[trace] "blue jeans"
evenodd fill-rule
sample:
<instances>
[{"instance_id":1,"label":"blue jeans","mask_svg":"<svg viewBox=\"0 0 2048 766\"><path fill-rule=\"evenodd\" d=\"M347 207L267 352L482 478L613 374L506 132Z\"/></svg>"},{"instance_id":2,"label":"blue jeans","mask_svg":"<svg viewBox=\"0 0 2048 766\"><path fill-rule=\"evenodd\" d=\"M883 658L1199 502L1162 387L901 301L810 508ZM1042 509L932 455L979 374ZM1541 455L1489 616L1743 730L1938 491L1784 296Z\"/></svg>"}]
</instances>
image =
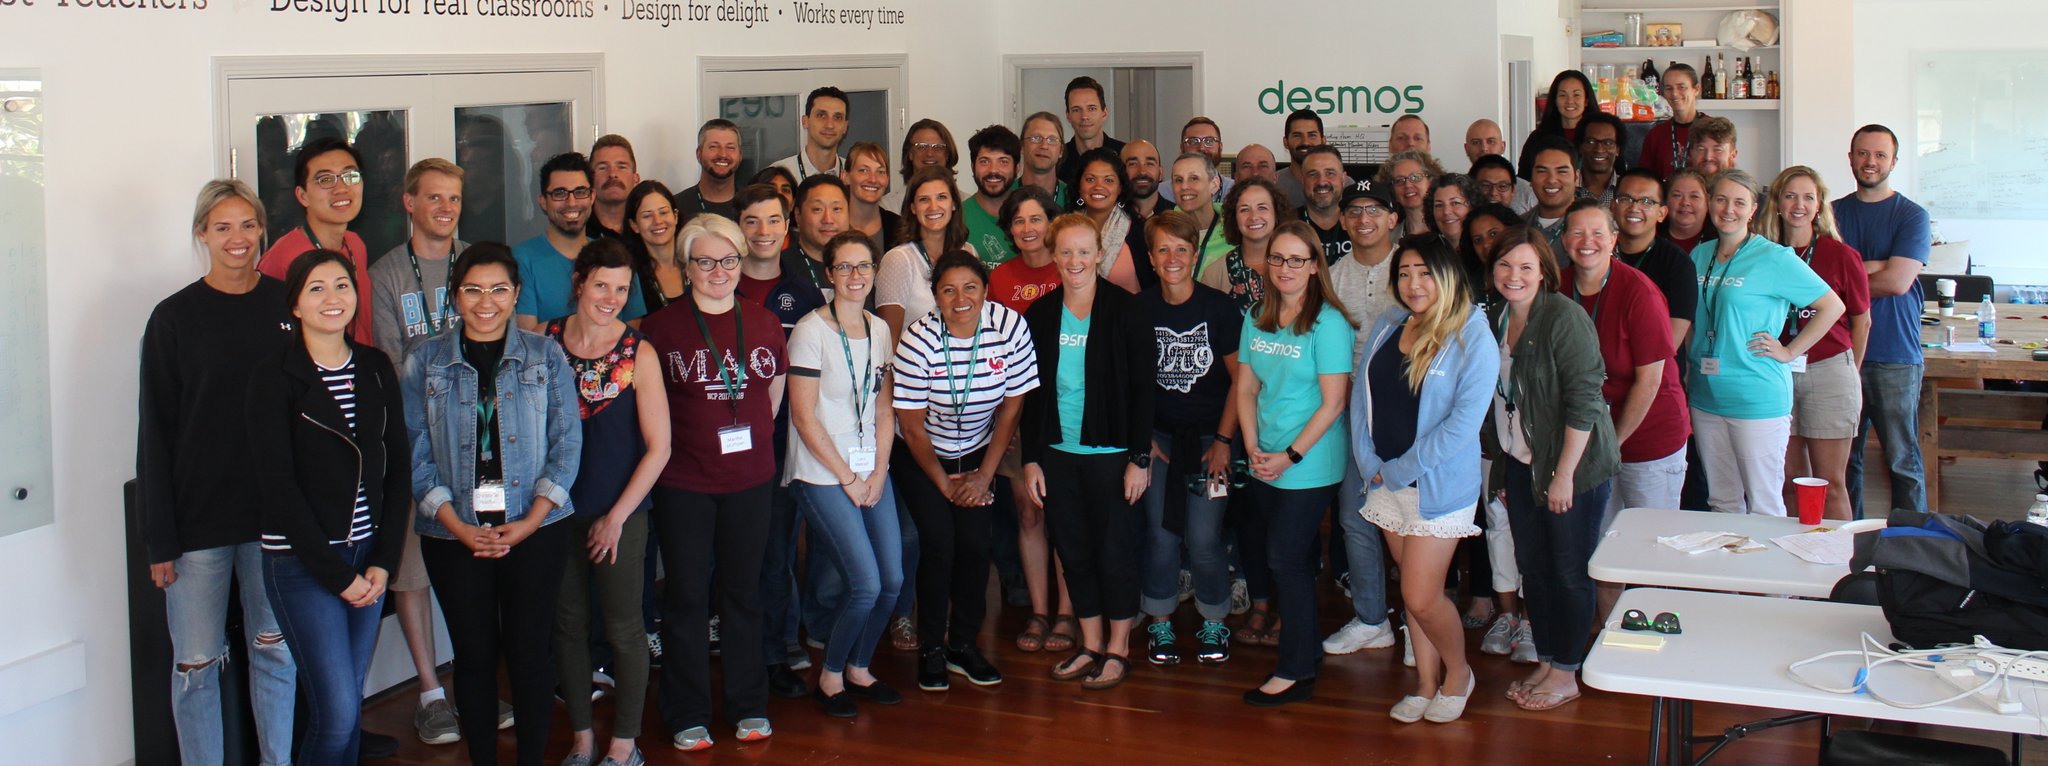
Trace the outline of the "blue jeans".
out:
<instances>
[{"instance_id":1,"label":"blue jeans","mask_svg":"<svg viewBox=\"0 0 2048 766\"><path fill-rule=\"evenodd\" d=\"M1230 576L1221 533L1229 498L1209 498L1206 493L1187 493L1186 519L1181 535L1164 528L1163 523L1168 492L1187 492L1186 486L1168 486L1168 466L1154 463L1151 481L1141 501L1146 520L1141 549L1144 553L1141 571L1141 611L1151 617L1169 617L1178 606L1179 574L1182 568L1182 547L1185 543L1187 568L1193 577L1197 610L1205 620L1221 621L1229 614ZM1172 434L1154 430L1153 441L1162 454L1173 454ZM1200 439L1205 454L1214 437ZM1195 468L1185 475L1198 476L1202 470Z\"/></svg>"},{"instance_id":2,"label":"blue jeans","mask_svg":"<svg viewBox=\"0 0 2048 766\"><path fill-rule=\"evenodd\" d=\"M186 552L175 561L177 580L166 589L167 615L173 653L172 705L183 763L189 766L218 766L224 759L219 677L221 663L227 660L226 620L231 581L238 581L250 667L250 693L263 766L284 766L291 763L296 666L265 591L261 550L256 542Z\"/></svg>"},{"instance_id":3,"label":"blue jeans","mask_svg":"<svg viewBox=\"0 0 2048 766\"><path fill-rule=\"evenodd\" d=\"M1389 610L1386 595L1385 541L1381 529L1361 515L1365 500L1363 478L1359 475L1356 461L1347 461L1345 475L1337 494L1336 508L1343 545L1349 565L1351 599L1354 615L1364 625L1381 625L1388 620Z\"/></svg>"},{"instance_id":4,"label":"blue jeans","mask_svg":"<svg viewBox=\"0 0 2048 766\"><path fill-rule=\"evenodd\" d=\"M266 551L263 556L267 578L266 590L283 633L298 658L299 675L307 706L307 727L299 741L298 766L354 766L357 762L364 681L373 656L382 614L383 597L367 607L355 608L321 586L292 552ZM372 544L367 541L331 546L350 568L360 574L366 569Z\"/></svg>"},{"instance_id":5,"label":"blue jeans","mask_svg":"<svg viewBox=\"0 0 2048 766\"><path fill-rule=\"evenodd\" d=\"M847 584L839 570L831 564L830 559L817 554L828 546L813 523L805 525L806 549L812 552L807 558L803 572L803 586L799 591L798 612L805 630L815 642L828 643L842 605L847 597ZM790 490L792 495L796 494L793 484Z\"/></svg>"},{"instance_id":6,"label":"blue jeans","mask_svg":"<svg viewBox=\"0 0 2048 766\"><path fill-rule=\"evenodd\" d=\"M1317 532L1338 485L1296 490L1280 489L1253 478L1245 487L1253 504L1260 509L1267 526L1267 560L1282 623L1275 677L1297 681L1315 678L1323 654L1317 617L1315 584L1318 556L1315 543Z\"/></svg>"},{"instance_id":7,"label":"blue jeans","mask_svg":"<svg viewBox=\"0 0 2048 766\"><path fill-rule=\"evenodd\" d=\"M1588 571L1588 563L1601 534L1599 529L1613 484L1612 478L1574 497L1572 506L1565 514L1553 513L1537 502L1531 467L1510 457L1499 458L1507 462L1504 488L1527 616L1540 660L1552 662L1555 669L1575 672L1588 654L1593 624L1596 619L1596 587Z\"/></svg>"},{"instance_id":8,"label":"blue jeans","mask_svg":"<svg viewBox=\"0 0 2048 766\"><path fill-rule=\"evenodd\" d=\"M867 668L898 600L904 580L897 502L892 486L885 481L879 502L872 508L857 507L840 486L794 482L789 486L797 496L808 525L822 545L810 549L812 568L833 569L846 588L830 627L823 663L826 672L842 673L848 665Z\"/></svg>"},{"instance_id":9,"label":"blue jeans","mask_svg":"<svg viewBox=\"0 0 2048 766\"><path fill-rule=\"evenodd\" d=\"M1923 365L1866 362L1862 367L1863 403L1862 419L1850 452L1846 476L1846 488L1851 499L1854 518L1865 518L1863 499L1864 457L1868 433L1874 428L1882 443L1890 475L1892 508L1926 512L1928 507L1925 484L1925 471L1918 441L1918 410L1922 381Z\"/></svg>"}]
</instances>

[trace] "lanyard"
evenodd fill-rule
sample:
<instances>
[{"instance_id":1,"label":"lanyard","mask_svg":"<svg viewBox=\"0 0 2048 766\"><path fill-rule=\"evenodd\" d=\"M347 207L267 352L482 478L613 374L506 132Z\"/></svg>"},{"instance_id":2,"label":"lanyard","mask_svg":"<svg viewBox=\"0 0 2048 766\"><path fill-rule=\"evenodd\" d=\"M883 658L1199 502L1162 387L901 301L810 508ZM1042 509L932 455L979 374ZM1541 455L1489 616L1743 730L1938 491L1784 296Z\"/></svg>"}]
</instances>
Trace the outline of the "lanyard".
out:
<instances>
[{"instance_id":1,"label":"lanyard","mask_svg":"<svg viewBox=\"0 0 2048 766\"><path fill-rule=\"evenodd\" d=\"M1198 279L1200 274L1211 262L1206 254L1207 245L1216 229L1221 226L1222 211L1218 210L1211 226L1205 229L1201 240L1195 252L1198 265L1195 275Z\"/></svg>"},{"instance_id":2,"label":"lanyard","mask_svg":"<svg viewBox=\"0 0 2048 766\"><path fill-rule=\"evenodd\" d=\"M819 273L819 261L810 256L799 242L798 252L806 266L808 274L814 286L823 289L829 288L829 280Z\"/></svg>"},{"instance_id":3,"label":"lanyard","mask_svg":"<svg viewBox=\"0 0 2048 766\"><path fill-rule=\"evenodd\" d=\"M975 367L982 338L981 327L981 318L978 314L974 332L974 339L970 349L964 385L956 384L952 354L953 350L950 333L946 329L942 320L939 325L940 336L944 342L942 347L945 354L945 366L948 391L952 396L956 419L963 419L968 397L971 393Z\"/></svg>"},{"instance_id":4,"label":"lanyard","mask_svg":"<svg viewBox=\"0 0 2048 766\"><path fill-rule=\"evenodd\" d=\"M835 302L830 308L835 323L839 325L838 332L847 367L850 383L855 394L854 407L856 418L856 433L857 439L864 436L865 415L865 406L870 395L874 391L873 336L872 326L868 322L864 311L862 312L863 326L868 332L869 355L867 360L865 381L855 374L849 339L845 329L845 324L838 316Z\"/></svg>"},{"instance_id":5,"label":"lanyard","mask_svg":"<svg viewBox=\"0 0 2048 766\"><path fill-rule=\"evenodd\" d=\"M1613 272L1611 263L1608 270L1603 276L1600 289L1595 295L1593 304L1589 311L1597 332L1599 314L1607 293L1606 289ZM1571 295L1574 301L1583 307L1583 299L1578 289L1576 279L1573 279Z\"/></svg>"},{"instance_id":6,"label":"lanyard","mask_svg":"<svg viewBox=\"0 0 2048 766\"><path fill-rule=\"evenodd\" d=\"M302 224L300 228L313 246L314 249L327 249L313 233L307 225ZM349 251L344 232L344 239L339 250L344 255L353 259L353 253Z\"/></svg>"},{"instance_id":7,"label":"lanyard","mask_svg":"<svg viewBox=\"0 0 2048 766\"><path fill-rule=\"evenodd\" d=\"M1798 322L1804 308L1796 305L1789 305L1785 326L1781 334L1781 341L1789 343L1790 339L1796 336L1800 328ZM1804 251L1795 251L1806 265L1810 268L1812 255L1816 249L1820 236L1816 231Z\"/></svg>"},{"instance_id":8,"label":"lanyard","mask_svg":"<svg viewBox=\"0 0 2048 766\"><path fill-rule=\"evenodd\" d=\"M411 239L406 240L406 250L412 271L415 277L417 287L424 302L430 302L434 299L425 286L419 260L415 253ZM427 313L433 335L440 333L449 308L445 293L439 307ZM449 256L453 256L452 241Z\"/></svg>"},{"instance_id":9,"label":"lanyard","mask_svg":"<svg viewBox=\"0 0 2048 766\"><path fill-rule=\"evenodd\" d=\"M1503 399L1508 413L1514 414L1517 388L1507 368L1503 368L1502 373L1496 383L1496 391ZM1507 330L1512 321L1514 311L1512 305L1504 303L1501 320L1497 324L1496 333L1504 347L1510 347Z\"/></svg>"},{"instance_id":10,"label":"lanyard","mask_svg":"<svg viewBox=\"0 0 2048 766\"><path fill-rule=\"evenodd\" d=\"M728 405L732 415L732 424L739 425L739 411L737 401L738 391L731 368L724 363L724 356L714 342L703 313L694 300L691 302L692 312L714 364L718 366L720 376L725 388ZM746 351L743 322L744 312L743 308L736 300L733 307L735 326L736 348L739 354L744 355Z\"/></svg>"},{"instance_id":11,"label":"lanyard","mask_svg":"<svg viewBox=\"0 0 2048 766\"><path fill-rule=\"evenodd\" d=\"M1710 343L1716 332L1715 318L1719 313L1717 307L1717 298L1722 294L1721 283L1716 277L1715 266L1710 262L1707 275L1707 283L1703 287L1702 301L1705 305L1701 309L1706 321L1706 330ZM1721 265L1720 275L1724 278L1739 255L1740 248L1746 243L1747 235L1745 235L1745 241L1737 244L1735 252L1731 254L1727 262Z\"/></svg>"},{"instance_id":12,"label":"lanyard","mask_svg":"<svg viewBox=\"0 0 2048 766\"><path fill-rule=\"evenodd\" d=\"M795 157L798 168L798 181L800 182L812 175L808 169L805 161L807 152L807 147L800 147ZM829 172L835 177L839 175L837 164L835 160L835 168Z\"/></svg>"},{"instance_id":13,"label":"lanyard","mask_svg":"<svg viewBox=\"0 0 2048 766\"><path fill-rule=\"evenodd\" d=\"M1685 124L1686 138L1683 142L1678 139L1678 133L1681 127L1673 120L1670 146L1672 154L1672 165L1673 172L1687 168L1689 157L1689 150L1691 142L1691 123Z\"/></svg>"}]
</instances>

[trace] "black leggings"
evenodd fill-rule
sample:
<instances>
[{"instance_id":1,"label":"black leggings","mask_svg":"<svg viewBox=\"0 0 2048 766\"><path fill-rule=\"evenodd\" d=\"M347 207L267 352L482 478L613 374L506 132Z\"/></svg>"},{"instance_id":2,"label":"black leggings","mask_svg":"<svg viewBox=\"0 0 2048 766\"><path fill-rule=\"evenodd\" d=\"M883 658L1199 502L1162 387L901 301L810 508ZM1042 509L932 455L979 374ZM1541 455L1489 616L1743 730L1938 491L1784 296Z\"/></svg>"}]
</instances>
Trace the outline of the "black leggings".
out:
<instances>
[{"instance_id":1,"label":"black leggings","mask_svg":"<svg viewBox=\"0 0 2048 766\"><path fill-rule=\"evenodd\" d=\"M454 655L454 700L471 765L491 766L497 763L498 669L500 658L504 658L516 719L518 766L541 766L554 707L553 691L557 678L550 644L569 537L566 523L557 522L540 528L501 558L477 558L467 546L454 540L421 536L421 555L443 611Z\"/></svg>"},{"instance_id":2,"label":"black leggings","mask_svg":"<svg viewBox=\"0 0 2048 766\"><path fill-rule=\"evenodd\" d=\"M957 507L934 485L905 449L892 455L892 471L901 502L905 504L919 532L920 557L916 580L918 634L924 647L962 647L974 645L985 617L992 529L988 507ZM978 469L986 455L983 448L956 459L939 459L948 473L959 473Z\"/></svg>"},{"instance_id":3,"label":"black leggings","mask_svg":"<svg viewBox=\"0 0 2048 766\"><path fill-rule=\"evenodd\" d=\"M1139 570L1137 558L1142 553L1135 534L1137 510L1123 499L1123 478L1127 464L1125 453L1078 455L1047 448L1040 462L1046 484L1045 515L1052 543L1057 549L1076 616L1084 618L1103 617L1114 621L1136 617L1139 604Z\"/></svg>"},{"instance_id":4,"label":"black leggings","mask_svg":"<svg viewBox=\"0 0 2048 766\"><path fill-rule=\"evenodd\" d=\"M729 722L767 715L767 677L763 657L763 615L760 597L761 572L769 540L771 483L729 493L710 494L657 486L652 490L654 526L668 579L663 595L664 662L660 690L661 715L671 734L711 723L709 638L708 633L716 566L716 591L721 635L725 714Z\"/></svg>"}]
</instances>

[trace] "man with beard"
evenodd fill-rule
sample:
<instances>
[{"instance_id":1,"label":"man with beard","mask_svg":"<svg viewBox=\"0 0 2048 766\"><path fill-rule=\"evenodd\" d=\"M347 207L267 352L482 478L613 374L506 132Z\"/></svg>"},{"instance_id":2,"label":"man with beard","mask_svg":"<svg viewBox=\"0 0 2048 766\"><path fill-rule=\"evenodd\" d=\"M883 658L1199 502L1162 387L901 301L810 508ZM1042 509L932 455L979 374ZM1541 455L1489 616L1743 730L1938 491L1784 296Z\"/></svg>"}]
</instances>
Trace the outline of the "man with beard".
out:
<instances>
[{"instance_id":1,"label":"man with beard","mask_svg":"<svg viewBox=\"0 0 2048 766\"><path fill-rule=\"evenodd\" d=\"M1482 193L1492 201L1507 205L1518 214L1526 213L1535 203L1534 194L1528 183L1515 175L1513 165L1505 159L1505 144L1498 124L1491 119L1480 119L1468 126L1464 147L1468 160L1474 164L1468 174L1478 182L1481 158L1498 155L1509 169L1509 176L1513 183L1512 190L1496 194L1488 190L1482 181Z\"/></svg>"},{"instance_id":2,"label":"man with beard","mask_svg":"<svg viewBox=\"0 0 2048 766\"><path fill-rule=\"evenodd\" d=\"M702 213L713 213L737 222L739 211L735 203L738 191L735 176L743 157L739 130L736 124L723 118L713 118L700 127L695 155L700 167L700 180L697 184L677 192L672 200L679 221L686 222Z\"/></svg>"},{"instance_id":3,"label":"man with beard","mask_svg":"<svg viewBox=\"0 0 2048 766\"><path fill-rule=\"evenodd\" d=\"M1858 186L1855 192L1832 202L1840 238L1862 255L1870 286L1872 322L1861 372L1865 402L1860 427L1851 450L1846 483L1857 519L1863 517L1864 448L1870 431L1875 428L1882 442L1891 478L1891 507L1926 512L1927 506L1924 465L1918 442L1918 408L1923 366L1919 318L1923 308L1923 295L1918 278L1927 261L1931 244L1931 227L1927 211L1890 187L1889 177L1897 162L1898 141L1894 133L1884 125L1870 124L1855 131L1848 158Z\"/></svg>"},{"instance_id":4,"label":"man with beard","mask_svg":"<svg viewBox=\"0 0 2048 766\"><path fill-rule=\"evenodd\" d=\"M541 191L535 199L550 224L544 233L511 247L518 266L521 285L514 309L519 328L536 332L543 322L574 313L573 278L574 262L584 245L594 195L591 166L581 153L569 152L551 157L538 173ZM638 284L632 285L626 305L618 317L625 321L636 320L646 313Z\"/></svg>"},{"instance_id":5,"label":"man with beard","mask_svg":"<svg viewBox=\"0 0 2048 766\"><path fill-rule=\"evenodd\" d=\"M641 182L636 160L630 141L617 134L608 134L595 141L589 158L595 192L594 216L587 224L587 231L591 239L606 238L618 239L624 231L624 202L632 188Z\"/></svg>"},{"instance_id":6,"label":"man with beard","mask_svg":"<svg viewBox=\"0 0 2048 766\"><path fill-rule=\"evenodd\" d=\"M1300 207L1299 216L1317 231L1327 263L1335 263L1351 251L1352 244L1340 219L1339 197L1351 184L1347 182L1338 150L1325 144L1305 148L1297 164L1307 185L1306 204Z\"/></svg>"},{"instance_id":7,"label":"man with beard","mask_svg":"<svg viewBox=\"0 0 2048 766\"><path fill-rule=\"evenodd\" d=\"M1059 118L1051 113L1041 111L1028 116L1023 125L1020 163L1018 167L1017 184L1038 186L1051 194L1059 210L1047 212L1055 216L1069 207L1071 200L1068 184L1058 174L1063 152L1063 129Z\"/></svg>"},{"instance_id":8,"label":"man with beard","mask_svg":"<svg viewBox=\"0 0 2048 766\"><path fill-rule=\"evenodd\" d=\"M970 159L976 190L960 207L968 233L968 240L984 263L991 269L1016 256L1007 233L998 221L998 215L1015 182L1021 141L1007 126L991 125L976 132L969 140Z\"/></svg>"},{"instance_id":9,"label":"man with beard","mask_svg":"<svg viewBox=\"0 0 2048 766\"><path fill-rule=\"evenodd\" d=\"M1109 117L1109 111L1103 86L1093 78L1084 75L1073 79L1066 85L1065 102L1067 120L1075 134L1065 144L1057 173L1058 179L1069 187L1076 187L1081 169L1081 156L1092 149L1107 148L1114 153L1120 153L1126 143L1107 135L1105 128Z\"/></svg>"},{"instance_id":10,"label":"man with beard","mask_svg":"<svg viewBox=\"0 0 2048 766\"><path fill-rule=\"evenodd\" d=\"M1604 205L1613 201L1619 176L1618 160L1624 135L1624 129L1619 117L1596 111L1587 115L1580 125L1579 151L1584 166L1580 181L1580 187L1586 195L1596 198Z\"/></svg>"},{"instance_id":11,"label":"man with beard","mask_svg":"<svg viewBox=\"0 0 2048 766\"><path fill-rule=\"evenodd\" d=\"M792 219L796 230L792 245L801 258L791 259L801 266L799 270L829 303L834 295L825 258L825 246L834 237L848 229L849 221L849 190L846 184L836 176L819 174L804 180L796 190L793 202L795 210Z\"/></svg>"},{"instance_id":12,"label":"man with beard","mask_svg":"<svg viewBox=\"0 0 2048 766\"><path fill-rule=\"evenodd\" d=\"M1277 185L1287 198L1291 207L1300 208L1307 204L1307 180L1303 160L1309 147L1325 145L1324 128L1321 116L1313 110L1301 109L1289 114L1284 124L1283 147L1288 151L1290 158L1288 172L1277 174ZM1349 184L1350 180L1347 175L1336 188L1340 189Z\"/></svg>"},{"instance_id":13,"label":"man with beard","mask_svg":"<svg viewBox=\"0 0 2048 766\"><path fill-rule=\"evenodd\" d=\"M1250 144L1239 151L1233 162L1233 177L1235 182L1241 182L1255 178L1260 178L1277 185L1278 181L1277 164L1273 153L1268 148L1258 144Z\"/></svg>"},{"instance_id":14,"label":"man with beard","mask_svg":"<svg viewBox=\"0 0 2048 766\"><path fill-rule=\"evenodd\" d=\"M1706 117L1697 121L1692 128L1688 167L1696 171L1710 182L1715 175L1725 170L1737 167L1737 132L1732 122L1725 118L1717 117Z\"/></svg>"},{"instance_id":15,"label":"man with beard","mask_svg":"<svg viewBox=\"0 0 2048 766\"><path fill-rule=\"evenodd\" d=\"M1139 227L1158 210L1160 201L1165 198L1165 188L1161 183L1164 171L1159 154L1151 142L1143 139L1135 139L1124 146L1121 156L1131 188L1127 190L1136 219L1132 226Z\"/></svg>"},{"instance_id":16,"label":"man with beard","mask_svg":"<svg viewBox=\"0 0 2048 766\"><path fill-rule=\"evenodd\" d=\"M849 118L849 98L837 87L826 86L812 90L807 96L800 122L806 138L805 143L796 154L771 164L789 171L799 184L812 175L823 174L838 176L844 167L844 158L837 153L847 131Z\"/></svg>"},{"instance_id":17,"label":"man with beard","mask_svg":"<svg viewBox=\"0 0 2048 766\"><path fill-rule=\"evenodd\" d=\"M1195 152L1207 156L1211 163L1220 167L1222 162L1222 141L1219 128L1213 120L1205 116L1197 116L1190 119L1181 130L1181 152ZM1225 176L1219 178L1219 190L1214 201L1222 201L1229 193L1235 182L1233 178ZM1161 189L1162 197L1170 203L1176 203L1171 186Z\"/></svg>"}]
</instances>

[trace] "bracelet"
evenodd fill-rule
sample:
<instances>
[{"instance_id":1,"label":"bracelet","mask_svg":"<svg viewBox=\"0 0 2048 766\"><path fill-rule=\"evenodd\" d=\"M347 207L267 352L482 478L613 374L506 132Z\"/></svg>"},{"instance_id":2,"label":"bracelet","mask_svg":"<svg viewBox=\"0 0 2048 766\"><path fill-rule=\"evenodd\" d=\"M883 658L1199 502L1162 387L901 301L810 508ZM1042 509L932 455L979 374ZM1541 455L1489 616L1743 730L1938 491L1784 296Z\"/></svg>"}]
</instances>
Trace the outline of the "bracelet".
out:
<instances>
[{"instance_id":1,"label":"bracelet","mask_svg":"<svg viewBox=\"0 0 2048 766\"><path fill-rule=\"evenodd\" d=\"M1213 435L1213 440L1216 442L1221 443L1227 446L1234 445L1234 439L1219 432Z\"/></svg>"}]
</instances>

